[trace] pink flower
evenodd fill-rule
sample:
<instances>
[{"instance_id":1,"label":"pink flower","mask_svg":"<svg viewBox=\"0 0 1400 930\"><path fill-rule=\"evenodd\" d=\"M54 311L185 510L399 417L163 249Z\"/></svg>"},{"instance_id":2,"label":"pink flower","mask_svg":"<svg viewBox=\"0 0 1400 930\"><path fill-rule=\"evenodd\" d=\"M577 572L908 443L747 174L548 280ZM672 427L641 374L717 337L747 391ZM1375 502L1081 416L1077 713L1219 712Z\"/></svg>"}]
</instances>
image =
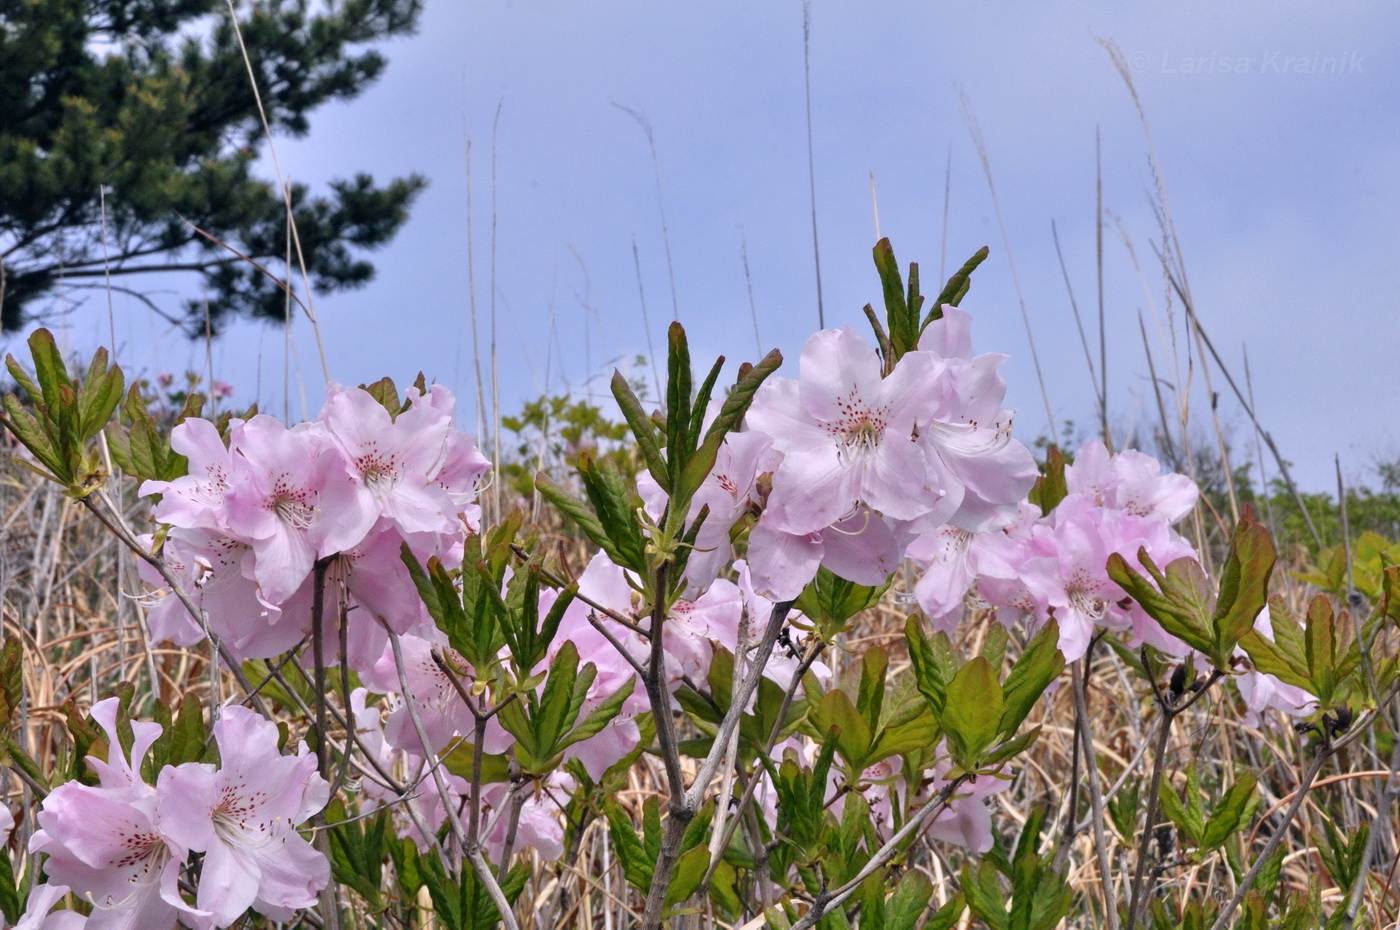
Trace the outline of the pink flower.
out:
<instances>
[{"instance_id":1,"label":"pink flower","mask_svg":"<svg viewBox=\"0 0 1400 930\"><path fill-rule=\"evenodd\" d=\"M208 915L189 906L179 894L178 879L189 848L160 829L156 790L140 779L139 770L144 756L162 729L157 723L132 721L133 743L130 756L122 753L116 729L117 701L114 697L93 705L93 716L108 734L109 748L107 761L89 757L87 761L100 780L96 787L68 781L46 796L37 818L41 828L31 838L30 851L46 853L45 874L53 886L64 886L93 903L95 910L85 926L99 930L135 930L171 926L180 912L199 919Z\"/></svg>"},{"instance_id":2,"label":"pink flower","mask_svg":"<svg viewBox=\"0 0 1400 930\"><path fill-rule=\"evenodd\" d=\"M952 634L960 623L965 607L965 599L978 574L974 543L977 537L971 532L949 525L935 532L921 535L906 549L906 556L923 567L924 571L915 587L915 595L920 606L928 616L936 629Z\"/></svg>"},{"instance_id":3,"label":"pink flower","mask_svg":"<svg viewBox=\"0 0 1400 930\"><path fill-rule=\"evenodd\" d=\"M472 437L454 429L448 436L441 465L431 479L445 490L454 503L454 513L460 514L468 529L474 533L479 529L480 506L476 503L479 481L492 465L478 449ZM449 390L440 385L434 385L423 395L414 386L405 391L406 403L431 409L446 417L450 425L455 422L455 398Z\"/></svg>"},{"instance_id":4,"label":"pink flower","mask_svg":"<svg viewBox=\"0 0 1400 930\"><path fill-rule=\"evenodd\" d=\"M320 889L329 881L329 863L294 828L324 807L330 790L303 746L296 757L279 754L277 727L245 707L226 707L213 732L220 751L221 767L192 763L162 770L156 789L161 801L160 829L189 848L206 854L196 902L212 915L215 926L228 927L250 907L275 920L288 920L295 909L313 906Z\"/></svg>"},{"instance_id":5,"label":"pink flower","mask_svg":"<svg viewBox=\"0 0 1400 930\"><path fill-rule=\"evenodd\" d=\"M359 500L356 505L394 522L402 533L451 533L454 528L454 504L447 491L433 480L443 463L451 430L450 417L426 404L415 404L395 417L366 391L329 384L328 399L320 418L341 449L357 487Z\"/></svg>"},{"instance_id":6,"label":"pink flower","mask_svg":"<svg viewBox=\"0 0 1400 930\"><path fill-rule=\"evenodd\" d=\"M454 665L463 670L461 677L465 685L471 685L472 674L461 656L450 649L411 635L401 635L399 641L405 672L417 714L431 746L424 748L406 704L398 703L385 721L384 738L388 744L422 758L429 758L445 750L455 735L473 735L475 719L450 679L432 656L433 648L440 648ZM363 670L362 677L367 685L383 693L401 696L397 664L387 641L379 661ZM496 716L488 724L483 750L492 754L506 751L514 740L500 725Z\"/></svg>"},{"instance_id":7,"label":"pink flower","mask_svg":"<svg viewBox=\"0 0 1400 930\"><path fill-rule=\"evenodd\" d=\"M990 353L974 356L971 341L971 315L959 308L945 304L942 317L928 325L919 342L919 352L908 355L934 367L934 385L920 419L920 443L929 454L931 465L942 487L957 500L957 507L946 519L960 528L971 531L994 529L1014 520L1017 505L1032 488L1039 469L1026 446L1010 437L1012 412L1002 409L1007 384L998 371L1007 356ZM938 529L925 518L916 528L925 532Z\"/></svg>"},{"instance_id":8,"label":"pink flower","mask_svg":"<svg viewBox=\"0 0 1400 930\"><path fill-rule=\"evenodd\" d=\"M54 905L70 891L67 886L42 883L31 888L24 913L16 924L13 930L81 930L88 925L88 919L75 911L65 910L54 913L50 913ZM100 920L100 911L93 917Z\"/></svg>"},{"instance_id":9,"label":"pink flower","mask_svg":"<svg viewBox=\"0 0 1400 930\"><path fill-rule=\"evenodd\" d=\"M177 527L226 530L223 511L224 496L231 486L234 455L228 449L214 424L205 419L187 419L173 428L170 439L171 449L188 458L188 474L171 481L145 481L139 489L141 495L161 494L163 499L153 508L152 515L157 520Z\"/></svg>"},{"instance_id":10,"label":"pink flower","mask_svg":"<svg viewBox=\"0 0 1400 930\"><path fill-rule=\"evenodd\" d=\"M795 599L815 576L819 566L856 583L869 586L881 585L897 567L910 533L898 532L885 520L868 508L859 507L848 516L817 532L798 534L785 532L768 521L760 520L750 533L748 559L755 587L763 595L780 601Z\"/></svg>"},{"instance_id":11,"label":"pink flower","mask_svg":"<svg viewBox=\"0 0 1400 930\"><path fill-rule=\"evenodd\" d=\"M230 489L225 493L225 517L230 535L249 544L256 558L252 573L267 603L279 604L297 590L310 573L316 559L349 549L361 541L378 517L374 509L367 507L339 452L322 428L308 423L290 430L271 416L259 415L233 430L233 444L239 456L234 459L235 470Z\"/></svg>"},{"instance_id":12,"label":"pink flower","mask_svg":"<svg viewBox=\"0 0 1400 930\"><path fill-rule=\"evenodd\" d=\"M211 631L240 658L264 658L278 655L294 647L310 630L311 589L309 576L291 596L276 605L267 602L253 580L255 557L249 546L225 535L200 529L172 530L162 550L163 557L195 604L206 612ZM161 577L143 562L137 565L143 580L158 588L149 618L152 638L188 646L201 641L205 635L197 620L190 615L184 604L165 589Z\"/></svg>"},{"instance_id":13,"label":"pink flower","mask_svg":"<svg viewBox=\"0 0 1400 930\"><path fill-rule=\"evenodd\" d=\"M1121 510L1137 516L1155 516L1173 525L1190 512L1200 493L1192 479L1179 474L1162 474L1159 461L1145 453L1129 449L1110 456L1102 443L1095 440L1084 444L1065 473L1067 488L1073 494L1083 494L1102 507Z\"/></svg>"},{"instance_id":14,"label":"pink flower","mask_svg":"<svg viewBox=\"0 0 1400 930\"><path fill-rule=\"evenodd\" d=\"M750 427L772 436L774 448L785 456L775 475L763 519L776 529L793 534L814 533L850 516L862 505L889 517L907 520L925 516L939 506L945 492L931 484L925 455L913 439L923 397L932 386L932 371L928 365L901 363L886 379L881 377L879 356L852 329L820 331L808 340L800 361L800 381L770 377L759 390L746 418Z\"/></svg>"}]
</instances>

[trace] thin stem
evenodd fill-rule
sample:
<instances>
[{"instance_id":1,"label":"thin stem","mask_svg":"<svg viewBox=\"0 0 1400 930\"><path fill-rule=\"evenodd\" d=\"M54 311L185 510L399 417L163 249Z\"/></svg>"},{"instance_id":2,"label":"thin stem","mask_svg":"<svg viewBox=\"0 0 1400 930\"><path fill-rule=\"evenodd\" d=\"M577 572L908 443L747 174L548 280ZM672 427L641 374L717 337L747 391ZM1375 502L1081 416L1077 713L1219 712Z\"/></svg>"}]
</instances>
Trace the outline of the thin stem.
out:
<instances>
[{"instance_id":1,"label":"thin stem","mask_svg":"<svg viewBox=\"0 0 1400 930\"><path fill-rule=\"evenodd\" d=\"M793 603L785 600L774 605L763 637L752 659L752 663L718 728L711 747L689 790L672 794L669 814L642 921L642 930L658 930L666 894L680 851L680 844L686 827L695 814L726 753L730 740L738 737L738 727L743 711L756 689ZM648 682L649 694L653 680L659 685L659 663L662 659L660 626L653 624L653 676ZM679 759L673 744L669 754L663 741L662 748L669 772L673 764L679 779ZM658 715L658 736L662 731L662 723L669 727L672 721L668 704L663 706ZM658 580L664 580L665 567L658 571ZM659 584L657 590L664 590L666 586Z\"/></svg>"},{"instance_id":2,"label":"thin stem","mask_svg":"<svg viewBox=\"0 0 1400 930\"><path fill-rule=\"evenodd\" d=\"M1161 717L1148 798L1148 808L1141 841L1139 845L1132 883L1126 929L1133 930L1143 901L1143 889L1148 851L1155 831L1161 781L1165 766L1166 747L1169 739L1172 721L1191 707L1224 677L1224 673L1215 668L1198 690L1179 703L1161 691L1154 676L1148 676Z\"/></svg>"},{"instance_id":3,"label":"thin stem","mask_svg":"<svg viewBox=\"0 0 1400 930\"><path fill-rule=\"evenodd\" d=\"M191 598L162 558L150 552L138 540L105 493L100 490L81 499L84 506L126 546L155 569L201 628L214 650L248 697L257 711L269 720L273 719L268 709L258 696L237 659L210 627L207 615ZM221 703L217 661L211 661L211 717L216 721Z\"/></svg>"},{"instance_id":4,"label":"thin stem","mask_svg":"<svg viewBox=\"0 0 1400 930\"><path fill-rule=\"evenodd\" d=\"M899 852L905 841L921 832L926 823L932 822L947 807L952 796L963 784L975 777L972 773L964 773L949 783L882 846L853 878L834 891L824 890L817 895L811 908L792 926L792 930L809 930L828 912L841 904L859 889L866 879L880 869Z\"/></svg>"},{"instance_id":5,"label":"thin stem","mask_svg":"<svg viewBox=\"0 0 1400 930\"><path fill-rule=\"evenodd\" d=\"M1149 792L1147 813L1137 854L1130 894L1126 930L1133 930L1136 924L1139 905L1141 897L1150 845L1154 836L1160 786L1164 768L1166 747L1169 740L1171 724L1175 715L1159 702L1162 711L1160 719Z\"/></svg>"},{"instance_id":6,"label":"thin stem","mask_svg":"<svg viewBox=\"0 0 1400 930\"><path fill-rule=\"evenodd\" d=\"M1379 840L1383 826L1388 824L1390 811L1400 790L1396 780L1400 770L1400 740L1396 740L1392 750L1389 771L1378 800L1360 865L1357 870L1356 882L1350 891L1342 930L1351 930L1359 913L1362 896L1366 887L1371 865L1379 848Z\"/></svg>"},{"instance_id":7,"label":"thin stem","mask_svg":"<svg viewBox=\"0 0 1400 930\"><path fill-rule=\"evenodd\" d=\"M1322 766L1335 750L1330 747L1323 747L1305 773L1304 779L1282 821L1270 838L1250 869L1242 879L1234 896L1220 911L1210 930L1223 930L1230 922L1236 910L1266 865L1269 858L1284 838L1292 822L1300 810L1307 797L1311 786ZM1364 875L1360 878L1364 884Z\"/></svg>"},{"instance_id":8,"label":"thin stem","mask_svg":"<svg viewBox=\"0 0 1400 930\"><path fill-rule=\"evenodd\" d=\"M1089 719L1086 694L1092 650L1084 656L1082 674L1072 675L1074 698L1080 744L1085 766L1091 806L1091 821L1094 833L1094 842L1099 862L1100 876L1103 887L1105 914L1109 930L1118 930L1119 924L1112 879L1112 869L1108 850L1104 816L1104 805L1092 736L1089 730Z\"/></svg>"},{"instance_id":9,"label":"thin stem","mask_svg":"<svg viewBox=\"0 0 1400 930\"><path fill-rule=\"evenodd\" d=\"M450 795L440 766L430 762L432 776L443 804L451 831L464 851L465 855L496 907L507 930L521 930L509 902L487 863L474 843L469 843L467 835ZM435 755L417 709L408 679L400 645L397 635L385 625L407 711L427 758L434 759Z\"/></svg>"},{"instance_id":10,"label":"thin stem","mask_svg":"<svg viewBox=\"0 0 1400 930\"><path fill-rule=\"evenodd\" d=\"M312 640L315 683L315 723L317 738L316 752L318 772L323 780L330 781L328 742L326 678L323 626L324 617L325 585L329 559L316 560L313 570ZM340 930L339 884L331 881L320 891L319 896L323 920L327 930ZM329 833L324 829L327 824L326 811L325 806L312 817L314 833L313 840L316 848L330 861ZM345 666L345 657L341 655L341 666Z\"/></svg>"}]
</instances>

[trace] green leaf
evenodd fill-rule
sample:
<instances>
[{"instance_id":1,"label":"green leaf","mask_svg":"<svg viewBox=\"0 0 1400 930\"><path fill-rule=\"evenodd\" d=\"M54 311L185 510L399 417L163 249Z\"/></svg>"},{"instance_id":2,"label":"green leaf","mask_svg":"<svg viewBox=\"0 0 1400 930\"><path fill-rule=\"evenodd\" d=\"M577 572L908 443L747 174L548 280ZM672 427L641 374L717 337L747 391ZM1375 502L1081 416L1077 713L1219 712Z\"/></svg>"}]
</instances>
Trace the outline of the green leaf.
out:
<instances>
[{"instance_id":1,"label":"green leaf","mask_svg":"<svg viewBox=\"0 0 1400 930\"><path fill-rule=\"evenodd\" d=\"M906 621L905 632L917 689L928 703L936 717L941 717L946 701L946 691L956 669L952 668L951 651L945 634L938 634L931 640L925 636L916 617L912 616Z\"/></svg>"},{"instance_id":2,"label":"green leaf","mask_svg":"<svg viewBox=\"0 0 1400 930\"><path fill-rule=\"evenodd\" d=\"M1064 656L1058 647L1059 631L1057 623L1052 617L1027 645L1022 655L1014 665L1002 687L1005 708L998 729L998 735L1008 737L1016 732L1048 685L1058 677L1065 667Z\"/></svg>"},{"instance_id":3,"label":"green leaf","mask_svg":"<svg viewBox=\"0 0 1400 930\"><path fill-rule=\"evenodd\" d=\"M775 930L791 930L793 922L788 915L783 904L777 904L769 907L764 911L764 922L766 927Z\"/></svg>"},{"instance_id":4,"label":"green leaf","mask_svg":"<svg viewBox=\"0 0 1400 930\"><path fill-rule=\"evenodd\" d=\"M1212 658L1229 656L1242 636L1252 629L1256 618L1268 601L1268 584L1276 559L1276 552L1269 531L1255 521L1251 508L1246 507L1234 531L1222 575L1213 618L1215 649Z\"/></svg>"},{"instance_id":5,"label":"green leaf","mask_svg":"<svg viewBox=\"0 0 1400 930\"><path fill-rule=\"evenodd\" d=\"M1065 460L1058 447L1052 445L1047 449L1045 473L1037 479L1028 497L1029 502L1039 507L1043 515L1049 515L1068 494L1065 473Z\"/></svg>"},{"instance_id":6,"label":"green leaf","mask_svg":"<svg viewBox=\"0 0 1400 930\"><path fill-rule=\"evenodd\" d=\"M337 803L338 813L343 821L330 825L331 866L334 880L355 890L376 911L382 906L382 872L386 851L387 826L388 822L387 811L382 811L365 821L363 829L358 821L345 820L343 807Z\"/></svg>"},{"instance_id":7,"label":"green leaf","mask_svg":"<svg viewBox=\"0 0 1400 930\"><path fill-rule=\"evenodd\" d=\"M869 754L867 766L896 755L903 755L935 746L942 734L937 720L925 705L920 704L918 715L897 725L889 725L881 730Z\"/></svg>"},{"instance_id":8,"label":"green leaf","mask_svg":"<svg viewBox=\"0 0 1400 930\"><path fill-rule=\"evenodd\" d=\"M904 874L896 885L893 893L886 903L885 916L885 926L890 930L912 930L931 900L933 889L932 882L920 871L909 871Z\"/></svg>"},{"instance_id":9,"label":"green leaf","mask_svg":"<svg viewBox=\"0 0 1400 930\"><path fill-rule=\"evenodd\" d=\"M821 702L812 712L812 719L821 733L835 731L835 744L837 750L853 771L859 771L866 767L872 746L873 734L871 727L844 692L838 689L828 692Z\"/></svg>"},{"instance_id":10,"label":"green leaf","mask_svg":"<svg viewBox=\"0 0 1400 930\"><path fill-rule=\"evenodd\" d=\"M634 690L636 679L629 679L623 687L611 694L582 720L556 748L562 750L598 734L621 712L623 706Z\"/></svg>"},{"instance_id":11,"label":"green leaf","mask_svg":"<svg viewBox=\"0 0 1400 930\"><path fill-rule=\"evenodd\" d=\"M665 904L671 906L686 901L697 891L709 866L709 851L704 845L698 845L681 855L677 863L666 893Z\"/></svg>"},{"instance_id":12,"label":"green leaf","mask_svg":"<svg viewBox=\"0 0 1400 930\"><path fill-rule=\"evenodd\" d=\"M541 471L535 478L535 486L543 498L561 512L568 520L572 522L596 545L603 549L615 563L622 564L625 558L604 530L603 525L586 504L576 498Z\"/></svg>"},{"instance_id":13,"label":"green leaf","mask_svg":"<svg viewBox=\"0 0 1400 930\"><path fill-rule=\"evenodd\" d=\"M819 568L817 576L803 591L794 604L795 608L816 624L822 635L824 641L830 642L844 629L848 621L857 614L875 605L888 587L889 583L874 587L862 586L838 576L824 568Z\"/></svg>"},{"instance_id":14,"label":"green leaf","mask_svg":"<svg viewBox=\"0 0 1400 930\"><path fill-rule=\"evenodd\" d=\"M994 669L984 657L978 655L966 663L956 674L948 687L945 706L940 718L940 722L947 736L956 761L965 768L975 768L980 754L993 740L999 731L1005 707L1002 691Z\"/></svg>"},{"instance_id":15,"label":"green leaf","mask_svg":"<svg viewBox=\"0 0 1400 930\"><path fill-rule=\"evenodd\" d=\"M1204 653L1226 671L1230 668L1228 655L1218 662L1212 621L1213 599L1208 580L1198 562L1187 557L1179 558L1168 565L1165 573L1158 571L1144 547L1138 554L1139 560L1157 580L1157 586L1130 566L1119 553L1110 554L1107 572L1164 630Z\"/></svg>"},{"instance_id":16,"label":"green leaf","mask_svg":"<svg viewBox=\"0 0 1400 930\"><path fill-rule=\"evenodd\" d=\"M1185 841L1185 846L1200 847L1204 824L1198 821L1167 780L1163 780L1160 786L1159 799L1164 814L1180 831ZM1188 783L1188 794L1193 787Z\"/></svg>"},{"instance_id":17,"label":"green leaf","mask_svg":"<svg viewBox=\"0 0 1400 930\"><path fill-rule=\"evenodd\" d=\"M1313 683L1312 690L1323 706L1329 704L1337 681L1338 649L1339 632L1330 602L1324 595L1316 595L1309 605L1304 643L1307 668Z\"/></svg>"},{"instance_id":18,"label":"green leaf","mask_svg":"<svg viewBox=\"0 0 1400 930\"><path fill-rule=\"evenodd\" d=\"M916 346L917 336L915 321L910 318L908 300L902 282L898 264L888 238L881 238L873 250L873 257L881 280L886 310L887 330L891 346L895 354L894 362Z\"/></svg>"},{"instance_id":19,"label":"green leaf","mask_svg":"<svg viewBox=\"0 0 1400 930\"><path fill-rule=\"evenodd\" d=\"M1288 656L1278 644L1269 640L1256 631L1251 630L1241 638L1240 643L1256 670L1276 677L1285 683L1301 688L1311 693L1315 687L1304 663Z\"/></svg>"},{"instance_id":20,"label":"green leaf","mask_svg":"<svg viewBox=\"0 0 1400 930\"><path fill-rule=\"evenodd\" d=\"M695 395L692 409L696 413L691 418L685 446L687 456L691 455L699 448L704 421L704 415L725 360L721 355L712 366Z\"/></svg>"},{"instance_id":21,"label":"green leaf","mask_svg":"<svg viewBox=\"0 0 1400 930\"><path fill-rule=\"evenodd\" d=\"M628 882L640 892L645 893L649 890L656 860L644 847L631 820L612 798L608 797L603 804L614 849L623 868L623 873Z\"/></svg>"},{"instance_id":22,"label":"green leaf","mask_svg":"<svg viewBox=\"0 0 1400 930\"><path fill-rule=\"evenodd\" d=\"M964 893L960 891L934 913L924 926L923 930L951 930L959 921L966 908L966 903Z\"/></svg>"},{"instance_id":23,"label":"green leaf","mask_svg":"<svg viewBox=\"0 0 1400 930\"><path fill-rule=\"evenodd\" d=\"M0 845L0 914L3 914L6 925L11 926L17 923L24 906L16 883L10 856L4 847Z\"/></svg>"},{"instance_id":24,"label":"green leaf","mask_svg":"<svg viewBox=\"0 0 1400 930\"><path fill-rule=\"evenodd\" d=\"M668 328L668 348L665 423L668 453L668 466L670 470L668 487L675 489L679 486L680 469L685 465L690 450L685 449L685 437L689 434L693 382L688 342L684 329L679 322L673 322Z\"/></svg>"},{"instance_id":25,"label":"green leaf","mask_svg":"<svg viewBox=\"0 0 1400 930\"><path fill-rule=\"evenodd\" d=\"M861 661L862 671L855 708L866 721L873 733L879 726L886 687L886 672L888 665L888 655L882 647L876 646L866 651Z\"/></svg>"},{"instance_id":26,"label":"green leaf","mask_svg":"<svg viewBox=\"0 0 1400 930\"><path fill-rule=\"evenodd\" d=\"M1246 768L1237 780L1225 793L1211 814L1203 833L1201 845L1207 851L1218 848L1247 824L1257 804L1254 794L1257 781L1256 776Z\"/></svg>"},{"instance_id":27,"label":"green leaf","mask_svg":"<svg viewBox=\"0 0 1400 930\"><path fill-rule=\"evenodd\" d=\"M638 448L651 475L664 492L670 493L669 477L666 459L660 448L656 427L643 409L640 401L623 375L615 370L609 386L638 444Z\"/></svg>"},{"instance_id":28,"label":"green leaf","mask_svg":"<svg viewBox=\"0 0 1400 930\"><path fill-rule=\"evenodd\" d=\"M989 768L999 765L1023 752L1036 742L1043 728L1038 724L1024 731L992 748L983 760L982 765Z\"/></svg>"},{"instance_id":29,"label":"green leaf","mask_svg":"<svg viewBox=\"0 0 1400 930\"><path fill-rule=\"evenodd\" d=\"M720 410L706 431L704 440L685 464L679 487L673 490L673 499L682 502L688 510L690 500L712 468L719 449L726 435L738 428L746 413L758 388L782 363L782 354L772 349L757 365L741 367L740 376L721 404ZM682 507L681 503L675 503L676 508Z\"/></svg>"},{"instance_id":30,"label":"green leaf","mask_svg":"<svg viewBox=\"0 0 1400 930\"><path fill-rule=\"evenodd\" d=\"M741 895L739 883L739 870L722 858L717 864L709 886L710 897L719 908L722 914L733 919L744 912L744 901Z\"/></svg>"},{"instance_id":31,"label":"green leaf","mask_svg":"<svg viewBox=\"0 0 1400 930\"><path fill-rule=\"evenodd\" d=\"M647 573L646 553L641 529L638 525L634 507L635 490L629 487L610 458L596 459L584 451L577 457L577 470L594 513L610 545L609 555L616 551L615 563L643 575Z\"/></svg>"},{"instance_id":32,"label":"green leaf","mask_svg":"<svg viewBox=\"0 0 1400 930\"><path fill-rule=\"evenodd\" d=\"M23 698L23 680L22 649L19 637L13 636L6 638L0 649L0 734L8 731L13 713L20 708Z\"/></svg>"},{"instance_id":33,"label":"green leaf","mask_svg":"<svg viewBox=\"0 0 1400 930\"><path fill-rule=\"evenodd\" d=\"M61 389L70 386L71 382L62 358L51 332L42 327L31 334L28 343L41 395L33 398L51 407L57 406Z\"/></svg>"},{"instance_id":34,"label":"green leaf","mask_svg":"<svg viewBox=\"0 0 1400 930\"><path fill-rule=\"evenodd\" d=\"M1000 874L990 862L984 861L975 867L970 863L964 866L961 876L961 887L968 909L991 930L1010 930L1006 907L1006 898L1001 887Z\"/></svg>"},{"instance_id":35,"label":"green leaf","mask_svg":"<svg viewBox=\"0 0 1400 930\"><path fill-rule=\"evenodd\" d=\"M989 256L989 248L985 246L975 252L949 280L935 302L923 324L924 328L933 320L941 317L941 308L945 303L957 306L969 288L971 273Z\"/></svg>"}]
</instances>

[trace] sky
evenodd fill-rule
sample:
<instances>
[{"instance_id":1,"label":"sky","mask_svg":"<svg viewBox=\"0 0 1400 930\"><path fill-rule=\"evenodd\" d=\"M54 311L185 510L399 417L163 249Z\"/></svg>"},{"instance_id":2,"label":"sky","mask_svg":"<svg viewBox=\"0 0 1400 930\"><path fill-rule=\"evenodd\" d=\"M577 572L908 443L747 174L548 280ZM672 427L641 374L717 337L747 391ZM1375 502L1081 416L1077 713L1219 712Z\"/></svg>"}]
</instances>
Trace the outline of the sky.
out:
<instances>
[{"instance_id":1,"label":"sky","mask_svg":"<svg viewBox=\"0 0 1400 930\"><path fill-rule=\"evenodd\" d=\"M751 360L776 345L794 378L803 341L819 327L812 208L814 200L825 325L864 327L861 306L881 300L870 248L887 235L902 265L917 260L928 292L983 244L992 248L967 297L976 349L1004 353L1017 434L1027 442L1072 420L1081 437L1095 430L1096 397L1064 279L1068 278L1097 360L1096 137L1104 208L1104 299L1109 413L1117 433L1149 433L1158 415L1141 335L1145 328L1164 391L1185 397L1204 438L1212 400L1158 261L1163 191L1199 321L1243 390L1246 351L1255 410L1306 490L1335 489L1334 455L1349 483L1374 482L1373 462L1400 457L1400 398L1391 361L1400 345L1396 216L1400 214L1400 7L1382 2L917 2L811 0L809 44L814 195L809 185L802 2L428 0L417 36L382 44L390 67L362 97L315 111L307 137L275 139L283 172L314 186L364 170L382 180L418 171L431 182L396 241L373 256L379 274L365 289L315 299L330 377L341 382L410 381L418 371L457 390L470 425L476 402L472 308L487 365L493 308L501 414L545 393L607 398L603 387L614 366L643 379L674 315L686 326L696 359ZM300 319L289 335L259 323L236 323L211 349L213 374L268 412L315 415L324 383L312 326ZM121 295L114 295L118 359L130 373L206 370L206 352ZM1218 369L1211 370L1219 416L1240 457L1255 458L1251 425ZM105 298L56 321L77 352L109 340ZM1108 52L1116 43L1151 133Z\"/></svg>"}]
</instances>

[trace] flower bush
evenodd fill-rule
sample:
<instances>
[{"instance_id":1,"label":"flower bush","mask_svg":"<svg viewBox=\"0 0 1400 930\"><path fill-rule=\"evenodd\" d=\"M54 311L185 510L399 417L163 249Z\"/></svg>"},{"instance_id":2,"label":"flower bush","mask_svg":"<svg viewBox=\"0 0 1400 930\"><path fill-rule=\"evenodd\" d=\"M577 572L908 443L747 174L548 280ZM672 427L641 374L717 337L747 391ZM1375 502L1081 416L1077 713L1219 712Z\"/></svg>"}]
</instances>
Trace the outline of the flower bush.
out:
<instances>
[{"instance_id":1,"label":"flower bush","mask_svg":"<svg viewBox=\"0 0 1400 930\"><path fill-rule=\"evenodd\" d=\"M0 911L16 927L424 926L569 925L563 909L542 917L521 894L569 868L585 833L601 831L628 887L610 887L637 926L952 927L965 918L995 928L1053 928L1077 907L1103 927L1170 926L1168 871L1180 862L1221 862L1232 871L1230 900L1181 899L1197 926L1296 926L1323 913L1318 899L1277 894L1279 825L1256 851L1239 836L1260 807L1255 775L1208 786L1190 774L1184 796L1166 778L1173 721L1210 695L1252 724L1270 710L1295 718L1309 743L1297 798L1305 797L1323 765L1369 728L1400 688L1391 655L1394 567L1382 567L1382 604L1359 626L1321 596L1301 611L1268 594L1275 557L1267 532L1246 513L1223 554L1200 552L1175 528L1197 507L1197 487L1144 453L1092 443L1039 464L1013 430L999 354L973 354L973 316L960 307L976 257L925 310L914 267L906 284L886 241L875 248L887 304L871 343L851 327L812 334L790 380L776 351L722 385L722 358L696 383L684 330L671 327L663 409L649 412L620 374L611 383L641 474L630 483L612 457L577 450L575 472L535 478L555 523L483 510L478 491L493 467L455 420L455 398L442 386L331 386L317 419L290 425L262 413L204 419L196 394L167 431L100 352L82 378L71 378L46 331L30 340L34 373L9 360L24 397L6 396L6 425L31 454L30 467L57 484L139 558L151 640L208 652L208 685L174 712L131 684L69 716L74 764L43 765L7 734L4 759L29 788L29 841L0 864ZM1040 810L1026 818L1013 845L993 801L1034 758L1047 694L1067 684L1074 697L1074 762L1086 790L1101 887L1073 887ZM1097 651L1139 681L1157 740L1130 792L1104 785L1085 708ZM107 492L115 481L94 449L98 434L150 504L147 525L133 525ZM4 733L19 725L21 645L5 643ZM903 638L876 642L854 636L860 616L877 609L905 614ZM955 860L957 893L934 898L934 882ZM1106 852L1110 825L1133 852L1114 863ZM1177 853L1150 841L1166 824L1180 836Z\"/></svg>"}]
</instances>

